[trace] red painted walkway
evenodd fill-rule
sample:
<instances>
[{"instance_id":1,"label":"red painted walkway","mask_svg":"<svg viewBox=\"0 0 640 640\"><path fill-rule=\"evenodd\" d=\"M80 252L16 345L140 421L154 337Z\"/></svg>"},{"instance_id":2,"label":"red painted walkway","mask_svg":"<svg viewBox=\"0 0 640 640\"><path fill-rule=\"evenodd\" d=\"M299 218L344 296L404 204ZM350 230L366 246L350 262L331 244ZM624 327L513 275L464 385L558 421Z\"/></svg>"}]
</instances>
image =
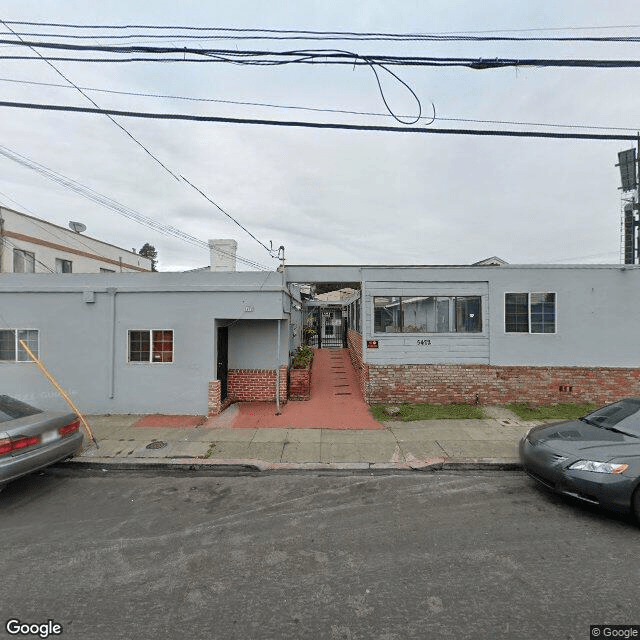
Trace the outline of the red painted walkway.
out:
<instances>
[{"instance_id":1,"label":"red painted walkway","mask_svg":"<svg viewBox=\"0 0 640 640\"><path fill-rule=\"evenodd\" d=\"M190 415L176 415L150 414L140 418L132 425L133 427L166 428L192 428L200 426L207 420L206 416Z\"/></svg>"},{"instance_id":2,"label":"red painted walkway","mask_svg":"<svg viewBox=\"0 0 640 640\"><path fill-rule=\"evenodd\" d=\"M335 429L384 429L383 425L374 419L368 406L364 401L356 373L351 363L348 349L320 349L315 351L311 379L311 399L307 401L291 401L281 407L283 413L279 416L275 414L275 403L254 402L246 403L238 403L238 413L231 428L312 428Z\"/></svg>"}]
</instances>

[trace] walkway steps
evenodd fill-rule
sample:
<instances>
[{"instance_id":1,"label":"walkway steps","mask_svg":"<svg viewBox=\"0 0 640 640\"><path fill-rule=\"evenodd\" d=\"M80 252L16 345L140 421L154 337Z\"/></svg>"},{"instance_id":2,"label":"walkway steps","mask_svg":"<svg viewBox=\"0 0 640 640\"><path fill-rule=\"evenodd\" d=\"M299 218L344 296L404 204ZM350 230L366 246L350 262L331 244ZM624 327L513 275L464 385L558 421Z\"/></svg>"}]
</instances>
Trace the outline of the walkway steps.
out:
<instances>
[{"instance_id":1,"label":"walkway steps","mask_svg":"<svg viewBox=\"0 0 640 640\"><path fill-rule=\"evenodd\" d=\"M275 412L275 403L253 402L236 404L237 414L231 428L304 428L358 430L384 429L383 425L374 419L368 406L363 399L358 378L351 362L348 349L316 349L314 357L311 378L311 399L307 401L292 401L282 406L282 413L278 416Z\"/></svg>"}]
</instances>

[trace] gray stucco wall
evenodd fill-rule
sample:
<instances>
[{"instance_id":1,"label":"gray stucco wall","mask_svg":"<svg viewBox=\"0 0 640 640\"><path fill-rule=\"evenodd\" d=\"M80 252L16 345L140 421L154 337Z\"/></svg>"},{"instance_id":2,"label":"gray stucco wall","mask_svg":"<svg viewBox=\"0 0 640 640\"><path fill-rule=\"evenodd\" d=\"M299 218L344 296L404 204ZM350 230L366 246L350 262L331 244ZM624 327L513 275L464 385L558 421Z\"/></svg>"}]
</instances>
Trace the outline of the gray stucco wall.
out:
<instances>
[{"instance_id":1,"label":"gray stucco wall","mask_svg":"<svg viewBox=\"0 0 640 640\"><path fill-rule=\"evenodd\" d=\"M289 280L317 282L346 282L360 272L363 285L363 357L369 364L427 364L446 363L539 366L618 367L640 367L640 359L640 267L625 265L506 265L498 267L448 266L405 267L397 266L326 266L299 266L286 268ZM414 296L482 295L483 330L477 334L412 333L386 334L375 333L373 323L373 299L375 295ZM505 333L504 293L556 293L556 334ZM379 349L367 349L366 340L378 340ZM420 339L430 340L430 344L417 344Z\"/></svg>"},{"instance_id":2,"label":"gray stucco wall","mask_svg":"<svg viewBox=\"0 0 640 640\"><path fill-rule=\"evenodd\" d=\"M455 363L509 365L608 367L640 367L640 341L636 337L640 330L640 268L616 266L524 266L509 265L500 267L398 268L364 269L364 357L371 364L434 363ZM479 334L380 334L373 331L373 299L375 295L413 296L418 295L482 295L483 331ZM556 334L505 333L504 293L552 292L556 294ZM378 340L379 349L366 349L368 339ZM429 338L431 345L417 345L419 338Z\"/></svg>"},{"instance_id":3,"label":"gray stucco wall","mask_svg":"<svg viewBox=\"0 0 640 640\"><path fill-rule=\"evenodd\" d=\"M272 320L245 320L229 325L229 369L275 369L277 364L278 326L278 321ZM288 324L284 321L280 321L280 355L279 364L288 365ZM220 326L226 326L223 321Z\"/></svg>"},{"instance_id":4,"label":"gray stucco wall","mask_svg":"<svg viewBox=\"0 0 640 640\"><path fill-rule=\"evenodd\" d=\"M0 328L38 329L40 333L40 358L85 413L171 413L206 414L208 382L216 377L216 338L214 329L217 318L235 322L229 333L229 368L270 368L276 365L276 319L282 319L280 362L287 363L288 333L280 274L250 273L223 274L197 273L188 274L40 275L3 274L0 278ZM60 409L67 407L33 363L0 362L0 387L3 392L31 402L43 408ZM128 330L173 330L174 358L172 363L128 363ZM93 297L93 302L82 301Z\"/></svg>"},{"instance_id":5,"label":"gray stucco wall","mask_svg":"<svg viewBox=\"0 0 640 640\"><path fill-rule=\"evenodd\" d=\"M493 269L490 288L491 338L491 363L499 365L550 365L632 367L640 367L640 269L636 267L543 267L532 269L513 267ZM504 293L521 292L556 292L556 334L507 334L504 330Z\"/></svg>"}]
</instances>

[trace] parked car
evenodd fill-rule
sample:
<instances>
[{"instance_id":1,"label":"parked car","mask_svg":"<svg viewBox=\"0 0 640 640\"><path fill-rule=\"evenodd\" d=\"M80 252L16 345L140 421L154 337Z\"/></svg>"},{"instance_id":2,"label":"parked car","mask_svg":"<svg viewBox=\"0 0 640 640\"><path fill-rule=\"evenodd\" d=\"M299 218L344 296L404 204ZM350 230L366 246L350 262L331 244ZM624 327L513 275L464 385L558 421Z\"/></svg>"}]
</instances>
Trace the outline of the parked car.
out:
<instances>
[{"instance_id":1,"label":"parked car","mask_svg":"<svg viewBox=\"0 0 640 640\"><path fill-rule=\"evenodd\" d=\"M0 395L0 490L7 483L22 476L75 455L82 447L83 435L80 429L80 420L74 413L45 411L38 409L7 395Z\"/></svg>"},{"instance_id":2,"label":"parked car","mask_svg":"<svg viewBox=\"0 0 640 640\"><path fill-rule=\"evenodd\" d=\"M593 504L621 512L632 512L640 522L640 398L627 398L601 408L577 420L533 427L521 440L519 449L521 462L528 475L551 490Z\"/></svg>"}]
</instances>

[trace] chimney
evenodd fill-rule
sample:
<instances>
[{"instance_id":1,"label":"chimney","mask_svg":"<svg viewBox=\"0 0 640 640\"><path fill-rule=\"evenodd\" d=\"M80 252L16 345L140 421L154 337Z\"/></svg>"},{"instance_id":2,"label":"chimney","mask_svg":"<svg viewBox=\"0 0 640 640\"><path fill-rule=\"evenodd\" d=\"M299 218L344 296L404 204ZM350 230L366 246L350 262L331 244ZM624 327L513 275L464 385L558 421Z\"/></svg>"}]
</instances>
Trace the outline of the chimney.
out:
<instances>
[{"instance_id":1,"label":"chimney","mask_svg":"<svg viewBox=\"0 0 640 640\"><path fill-rule=\"evenodd\" d=\"M210 249L210 270L218 272L223 271L236 271L236 260L237 242L232 239L210 239L208 242Z\"/></svg>"}]
</instances>

